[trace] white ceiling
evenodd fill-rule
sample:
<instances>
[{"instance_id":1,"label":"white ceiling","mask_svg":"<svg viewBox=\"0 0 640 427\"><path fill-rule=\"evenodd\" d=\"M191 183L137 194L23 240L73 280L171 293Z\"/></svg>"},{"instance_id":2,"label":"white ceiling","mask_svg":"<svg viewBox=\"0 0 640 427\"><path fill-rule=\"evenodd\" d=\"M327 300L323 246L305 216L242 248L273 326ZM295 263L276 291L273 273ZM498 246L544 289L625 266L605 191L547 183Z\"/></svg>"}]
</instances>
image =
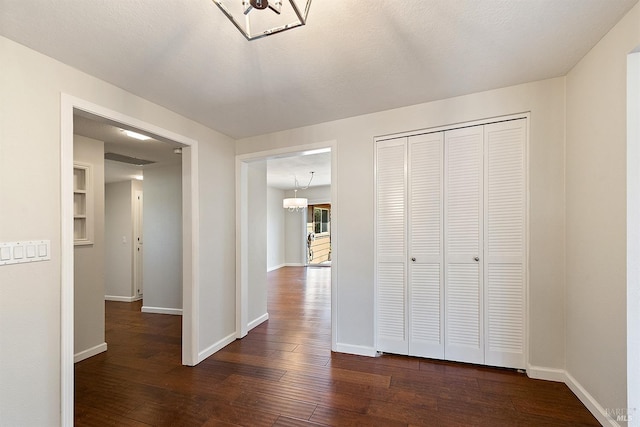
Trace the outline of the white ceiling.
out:
<instances>
[{"instance_id":1,"label":"white ceiling","mask_svg":"<svg viewBox=\"0 0 640 427\"><path fill-rule=\"evenodd\" d=\"M331 152L319 153L271 159L267 160L267 185L271 187L286 190L290 190L295 188L295 180L297 179L299 189L306 186L313 187L331 185ZM311 180L311 172L315 172Z\"/></svg>"},{"instance_id":2,"label":"white ceiling","mask_svg":"<svg viewBox=\"0 0 640 427\"><path fill-rule=\"evenodd\" d=\"M335 0L312 0L307 26L248 43L211 0L117 0L0 0L0 34L235 138L240 138L537 80L565 75L638 0L400 0L375 2Z\"/></svg>"}]
</instances>

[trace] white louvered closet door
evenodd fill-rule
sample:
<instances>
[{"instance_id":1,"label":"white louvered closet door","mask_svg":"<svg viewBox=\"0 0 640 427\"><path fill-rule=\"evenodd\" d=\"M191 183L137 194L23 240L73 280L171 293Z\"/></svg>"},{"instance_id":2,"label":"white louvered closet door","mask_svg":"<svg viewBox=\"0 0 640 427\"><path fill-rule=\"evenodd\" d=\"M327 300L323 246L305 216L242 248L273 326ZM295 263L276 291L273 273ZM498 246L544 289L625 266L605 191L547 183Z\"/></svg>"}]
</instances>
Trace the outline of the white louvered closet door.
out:
<instances>
[{"instance_id":1,"label":"white louvered closet door","mask_svg":"<svg viewBox=\"0 0 640 427\"><path fill-rule=\"evenodd\" d=\"M406 137L380 142L376 146L376 253L377 260L376 313L377 351L401 354L408 354L407 328L408 318L406 307L407 294L405 269L406 257Z\"/></svg>"},{"instance_id":2,"label":"white louvered closet door","mask_svg":"<svg viewBox=\"0 0 640 427\"><path fill-rule=\"evenodd\" d=\"M449 131L445 132L445 200L444 212L445 270L445 357L448 360L484 364L483 303L482 239L483 227L483 126L478 126Z\"/></svg>"},{"instance_id":3,"label":"white louvered closet door","mask_svg":"<svg viewBox=\"0 0 640 427\"><path fill-rule=\"evenodd\" d=\"M485 142L485 201L487 216L485 223L485 270L484 274L485 294L485 312L486 334L485 361L487 365L525 368L525 265L526 258L525 233L526 203L525 159L526 121L522 119L487 125L484 126Z\"/></svg>"},{"instance_id":4,"label":"white louvered closet door","mask_svg":"<svg viewBox=\"0 0 640 427\"><path fill-rule=\"evenodd\" d=\"M408 244L409 248L408 277L409 351L410 355L440 359L444 358L443 286L443 224L442 220L443 176L443 132L408 137L408 203L410 207L408 214Z\"/></svg>"}]
</instances>

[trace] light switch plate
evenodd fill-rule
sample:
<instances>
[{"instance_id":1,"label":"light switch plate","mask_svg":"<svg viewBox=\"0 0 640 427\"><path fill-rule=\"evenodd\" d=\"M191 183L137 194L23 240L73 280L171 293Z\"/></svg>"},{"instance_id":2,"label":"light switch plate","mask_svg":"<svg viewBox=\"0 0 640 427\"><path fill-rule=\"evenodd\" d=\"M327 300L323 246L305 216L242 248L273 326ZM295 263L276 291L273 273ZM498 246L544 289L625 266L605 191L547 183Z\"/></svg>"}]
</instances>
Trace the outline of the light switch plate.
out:
<instances>
[{"instance_id":1,"label":"light switch plate","mask_svg":"<svg viewBox=\"0 0 640 427\"><path fill-rule=\"evenodd\" d=\"M37 240L33 241L27 241L0 243L0 266L12 264L27 263L50 260L50 240Z\"/></svg>"}]
</instances>

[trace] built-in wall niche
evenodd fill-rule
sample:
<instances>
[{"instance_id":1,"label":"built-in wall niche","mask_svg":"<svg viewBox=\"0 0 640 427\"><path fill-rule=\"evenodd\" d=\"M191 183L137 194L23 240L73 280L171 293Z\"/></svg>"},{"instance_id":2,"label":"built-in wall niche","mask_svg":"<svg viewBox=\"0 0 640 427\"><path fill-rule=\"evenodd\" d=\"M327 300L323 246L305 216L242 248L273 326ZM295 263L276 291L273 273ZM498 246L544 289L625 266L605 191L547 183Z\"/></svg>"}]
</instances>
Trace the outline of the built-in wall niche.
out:
<instances>
[{"instance_id":1,"label":"built-in wall niche","mask_svg":"<svg viewBox=\"0 0 640 427\"><path fill-rule=\"evenodd\" d=\"M73 192L74 196L73 200L74 224L74 245L86 245L93 244L93 198L92 165L78 162L74 162L73 173Z\"/></svg>"}]
</instances>

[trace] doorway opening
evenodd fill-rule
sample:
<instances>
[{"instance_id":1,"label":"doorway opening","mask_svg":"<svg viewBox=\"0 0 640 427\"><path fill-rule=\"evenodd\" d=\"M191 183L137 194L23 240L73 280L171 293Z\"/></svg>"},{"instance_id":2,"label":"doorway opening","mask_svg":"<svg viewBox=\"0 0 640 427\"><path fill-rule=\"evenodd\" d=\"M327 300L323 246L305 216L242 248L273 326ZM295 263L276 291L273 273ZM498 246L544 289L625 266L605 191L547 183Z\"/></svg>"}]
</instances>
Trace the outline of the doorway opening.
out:
<instances>
[{"instance_id":1,"label":"doorway opening","mask_svg":"<svg viewBox=\"0 0 640 427\"><path fill-rule=\"evenodd\" d=\"M197 297L199 287L197 274L199 257L198 232L198 145L197 141L174 133L160 127L66 94L61 94L61 236L61 388L61 405L62 425L73 425L74 419L74 189L74 177L74 114L80 114L99 118L105 122L119 125L131 130L145 133L160 141L183 146L182 153L182 177L182 281L182 365L196 365L198 358Z\"/></svg>"},{"instance_id":2,"label":"doorway opening","mask_svg":"<svg viewBox=\"0 0 640 427\"><path fill-rule=\"evenodd\" d=\"M236 318L237 339L246 336L251 329L268 319L267 306L267 258L258 260L253 255L256 247L266 247L267 235L263 227L256 227L256 217L260 217L260 208L266 201L262 195L267 193L266 177L267 161L296 157L302 158L323 152L330 153L330 181L329 200L314 200L313 194L309 195L308 204L331 203L331 257L333 265L330 273L331 279L331 350L336 351L336 311L338 247L338 215L337 192L338 187L336 162L337 156L337 141L311 144L236 156L236 222L237 226L236 239L236 299L237 303ZM299 262L282 264L292 266L304 266L308 265L307 250L307 208L297 212L283 212L293 218L292 224L299 236L294 238L293 246L297 246L296 253L301 253ZM301 178L290 176L291 183ZM263 307L265 312L261 317L257 315ZM311 165L305 173L314 172ZM292 189L287 197L293 197ZM257 218L262 223L267 223L261 218ZM284 210L280 199L280 210Z\"/></svg>"}]
</instances>

